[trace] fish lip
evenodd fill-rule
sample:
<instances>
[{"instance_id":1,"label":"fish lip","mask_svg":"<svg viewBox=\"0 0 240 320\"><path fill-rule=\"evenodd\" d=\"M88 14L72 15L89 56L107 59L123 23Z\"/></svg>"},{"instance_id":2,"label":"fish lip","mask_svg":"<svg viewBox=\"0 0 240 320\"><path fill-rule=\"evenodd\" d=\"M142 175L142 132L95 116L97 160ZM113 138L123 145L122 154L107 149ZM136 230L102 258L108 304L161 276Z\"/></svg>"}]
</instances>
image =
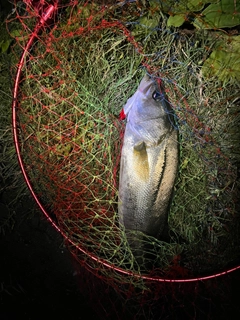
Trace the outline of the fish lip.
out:
<instances>
[{"instance_id":1,"label":"fish lip","mask_svg":"<svg viewBox=\"0 0 240 320\"><path fill-rule=\"evenodd\" d=\"M142 93L147 96L149 91L154 83L154 81L151 77L147 76L145 76L139 86L139 91Z\"/></svg>"}]
</instances>

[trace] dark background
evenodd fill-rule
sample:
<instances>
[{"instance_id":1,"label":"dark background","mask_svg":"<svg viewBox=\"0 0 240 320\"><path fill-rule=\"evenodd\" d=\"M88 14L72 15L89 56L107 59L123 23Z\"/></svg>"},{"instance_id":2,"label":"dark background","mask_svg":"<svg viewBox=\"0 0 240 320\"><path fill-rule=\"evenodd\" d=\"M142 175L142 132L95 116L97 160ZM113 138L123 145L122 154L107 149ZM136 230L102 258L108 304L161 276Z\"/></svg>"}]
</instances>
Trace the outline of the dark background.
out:
<instances>
[{"instance_id":1,"label":"dark background","mask_svg":"<svg viewBox=\"0 0 240 320\"><path fill-rule=\"evenodd\" d=\"M36 205L26 196L15 212L9 212L8 200L13 196L6 193L1 194L0 203L0 213L1 217L11 214L13 215L12 230L8 230L5 234L0 234L0 320L11 319L16 319L35 320L53 317L61 319L98 319L95 314L93 309L89 306L87 297L80 293L81 289L76 270L74 267L73 259L66 248L62 238L46 220L38 210L34 212L31 207Z\"/></svg>"}]
</instances>

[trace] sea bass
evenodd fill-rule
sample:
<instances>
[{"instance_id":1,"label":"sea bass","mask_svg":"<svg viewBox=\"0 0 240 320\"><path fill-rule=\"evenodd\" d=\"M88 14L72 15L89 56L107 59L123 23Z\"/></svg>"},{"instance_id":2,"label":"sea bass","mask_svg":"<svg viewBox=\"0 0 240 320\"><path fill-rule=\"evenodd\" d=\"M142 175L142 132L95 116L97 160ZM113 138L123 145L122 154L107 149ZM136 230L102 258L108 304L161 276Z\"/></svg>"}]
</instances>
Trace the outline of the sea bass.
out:
<instances>
[{"instance_id":1,"label":"sea bass","mask_svg":"<svg viewBox=\"0 0 240 320\"><path fill-rule=\"evenodd\" d=\"M167 225L169 204L171 197L178 166L178 135L174 123L173 111L162 88L151 78L147 75L145 75L133 96L129 98L122 111L122 115L126 115L127 121L121 154L118 209L120 223L125 226L127 237L129 242L133 242L133 239L129 239L127 231L130 230L143 232L145 234L161 239L162 234ZM130 243L130 247L135 245Z\"/></svg>"}]
</instances>

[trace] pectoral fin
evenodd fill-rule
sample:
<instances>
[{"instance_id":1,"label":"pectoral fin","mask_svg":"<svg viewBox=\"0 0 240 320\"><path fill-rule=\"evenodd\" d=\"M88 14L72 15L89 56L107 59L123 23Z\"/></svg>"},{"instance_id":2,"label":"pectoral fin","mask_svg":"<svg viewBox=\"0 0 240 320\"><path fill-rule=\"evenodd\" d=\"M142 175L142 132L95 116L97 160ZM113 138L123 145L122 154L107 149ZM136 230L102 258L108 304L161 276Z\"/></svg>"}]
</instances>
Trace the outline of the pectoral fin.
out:
<instances>
[{"instance_id":1,"label":"pectoral fin","mask_svg":"<svg viewBox=\"0 0 240 320\"><path fill-rule=\"evenodd\" d=\"M134 172L139 179L146 181L149 179L149 165L148 156L146 148L146 145L144 141L139 141L141 142L137 142L134 146L134 151L133 149L134 155L133 154L134 164L134 168L135 172Z\"/></svg>"}]
</instances>

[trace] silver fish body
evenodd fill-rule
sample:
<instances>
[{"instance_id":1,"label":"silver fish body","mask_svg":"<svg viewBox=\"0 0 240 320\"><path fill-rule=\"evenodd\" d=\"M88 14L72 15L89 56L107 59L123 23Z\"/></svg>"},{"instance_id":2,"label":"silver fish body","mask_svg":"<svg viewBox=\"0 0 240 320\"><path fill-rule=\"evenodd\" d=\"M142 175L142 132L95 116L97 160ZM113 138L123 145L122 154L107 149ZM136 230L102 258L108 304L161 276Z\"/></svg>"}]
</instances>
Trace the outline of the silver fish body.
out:
<instances>
[{"instance_id":1,"label":"silver fish body","mask_svg":"<svg viewBox=\"0 0 240 320\"><path fill-rule=\"evenodd\" d=\"M162 92L161 100L157 94L156 85L153 79L146 75L142 80L136 92L127 102L123 109L127 119L121 155L118 210L120 223L125 226L125 230L140 231L147 235L160 238L167 224L168 210L178 166L178 135L173 123L173 110Z\"/></svg>"}]
</instances>

